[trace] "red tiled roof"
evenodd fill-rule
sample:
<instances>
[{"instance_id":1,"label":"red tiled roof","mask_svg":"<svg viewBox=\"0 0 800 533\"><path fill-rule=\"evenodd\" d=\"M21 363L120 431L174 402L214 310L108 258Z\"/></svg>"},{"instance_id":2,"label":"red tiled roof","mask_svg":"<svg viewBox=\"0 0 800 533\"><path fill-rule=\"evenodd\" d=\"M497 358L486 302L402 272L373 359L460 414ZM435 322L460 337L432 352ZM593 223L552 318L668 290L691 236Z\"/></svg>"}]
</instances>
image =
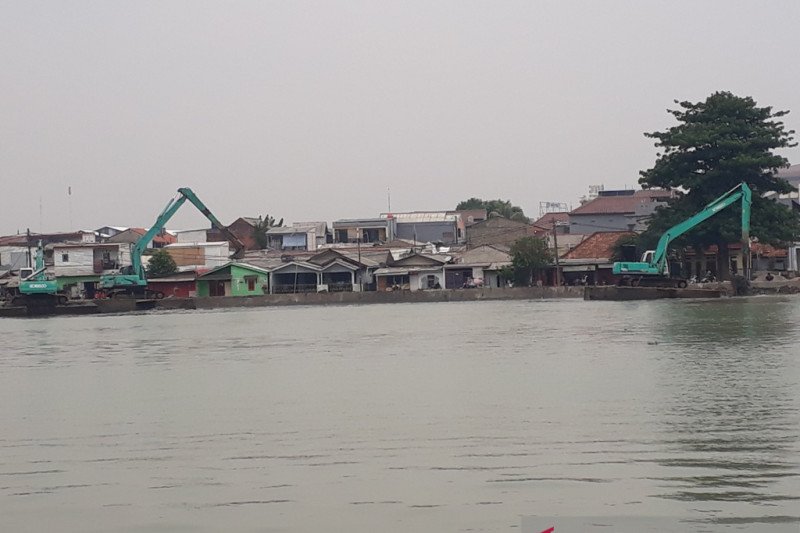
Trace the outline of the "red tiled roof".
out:
<instances>
[{"instance_id":1,"label":"red tiled roof","mask_svg":"<svg viewBox=\"0 0 800 533\"><path fill-rule=\"evenodd\" d=\"M7 246L25 246L28 244L27 235L13 235L9 236L4 236L0 237L0 245Z\"/></svg>"},{"instance_id":2,"label":"red tiled roof","mask_svg":"<svg viewBox=\"0 0 800 533\"><path fill-rule=\"evenodd\" d=\"M771 245L755 242L751 244L751 254L756 254L763 257L781 258L788 257L788 250L783 248L777 248ZM712 255L716 255L718 251L718 245L710 245L704 249L705 254ZM741 249L741 243L735 242L728 245L729 252L739 252ZM690 247L686 251L687 255L693 257L696 255L696 251Z\"/></svg>"},{"instance_id":3,"label":"red tiled roof","mask_svg":"<svg viewBox=\"0 0 800 533\"><path fill-rule=\"evenodd\" d=\"M30 238L30 243L35 246L37 241L41 240L46 243L51 242L63 242L75 240L81 240L82 232L78 231L77 232L61 233L47 233L43 234L35 233L31 233ZM0 245L13 246L28 246L28 238L26 234L19 234L0 237Z\"/></svg>"},{"instance_id":4,"label":"red tiled roof","mask_svg":"<svg viewBox=\"0 0 800 533\"><path fill-rule=\"evenodd\" d=\"M547 213L532 223L532 224L538 228L548 229L552 229L553 222L560 223L568 223L569 217L569 212L553 212L551 213Z\"/></svg>"},{"instance_id":5,"label":"red tiled roof","mask_svg":"<svg viewBox=\"0 0 800 533\"><path fill-rule=\"evenodd\" d=\"M169 233L165 233L161 234L157 234L153 239L153 243L158 243L163 245L172 244L177 242L177 238ZM143 236L148 230L144 228L129 228L129 230L141 236Z\"/></svg>"},{"instance_id":6,"label":"red tiled roof","mask_svg":"<svg viewBox=\"0 0 800 533\"><path fill-rule=\"evenodd\" d=\"M648 204L656 199L663 200L668 198L673 194L669 191L663 190L640 190L629 196L601 196L573 210L570 214L577 215L602 214L631 214L636 212L636 206L643 204Z\"/></svg>"},{"instance_id":7,"label":"red tiled roof","mask_svg":"<svg viewBox=\"0 0 800 533\"><path fill-rule=\"evenodd\" d=\"M664 189L645 189L635 191L634 196L650 198L671 198L673 195L673 191Z\"/></svg>"},{"instance_id":8,"label":"red tiled roof","mask_svg":"<svg viewBox=\"0 0 800 533\"><path fill-rule=\"evenodd\" d=\"M635 213L636 206L650 201L649 199L635 196L612 196L608 197L599 197L573 210L571 214L575 215L588 214L624 214Z\"/></svg>"},{"instance_id":9,"label":"red tiled roof","mask_svg":"<svg viewBox=\"0 0 800 533\"><path fill-rule=\"evenodd\" d=\"M756 254L763 257L779 258L788 257L788 250L784 248L777 248L769 244L754 242L751 245L751 254ZM731 243L728 245L729 251L737 251L741 250L741 243ZM706 253L711 253L716 254L719 248L715 245L711 245L706 249Z\"/></svg>"},{"instance_id":10,"label":"red tiled roof","mask_svg":"<svg viewBox=\"0 0 800 533\"><path fill-rule=\"evenodd\" d=\"M636 235L632 232L621 231L623 232L597 232L592 234L568 252L561 257L565 259L610 259L613 254L613 248L620 238L630 235Z\"/></svg>"}]
</instances>

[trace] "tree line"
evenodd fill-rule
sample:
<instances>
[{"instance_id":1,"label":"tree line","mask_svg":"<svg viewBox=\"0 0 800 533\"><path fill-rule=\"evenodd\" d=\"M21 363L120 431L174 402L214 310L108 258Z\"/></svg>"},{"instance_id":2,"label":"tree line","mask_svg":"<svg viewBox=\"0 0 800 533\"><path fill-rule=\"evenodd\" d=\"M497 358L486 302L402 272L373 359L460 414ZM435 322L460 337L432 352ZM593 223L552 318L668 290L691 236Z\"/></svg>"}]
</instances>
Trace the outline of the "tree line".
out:
<instances>
[{"instance_id":1,"label":"tree line","mask_svg":"<svg viewBox=\"0 0 800 533\"><path fill-rule=\"evenodd\" d=\"M774 151L797 146L793 130L787 129L782 119L788 112L759 106L752 97L742 97L721 90L698 102L675 100L676 108L666 110L677 122L666 130L645 133L659 151L652 167L640 172L639 184L645 189L656 188L673 190L675 194L650 217L646 231L639 235L626 237L617 242L615 256L619 256L622 246L634 246L639 253L652 248L666 230L699 212L710 202L743 182L747 183L753 192L750 235L762 243L783 246L800 239L800 213L767 197L766 193L786 194L794 190L788 182L777 175L778 170L789 166L788 160ZM722 280L730 277L729 243L739 241L741 234L740 213L736 209L723 211L672 243L678 253L691 246L699 255L713 245L717 247L717 272ZM511 246L512 266L504 274L520 283L532 284L541 270L551 265L554 259L545 239L524 236ZM455 210L485 209L489 217L498 216L530 224L522 208L505 199L485 200L473 197L458 203ZM283 225L283 221L267 215L260 217L252 232L258 248L267 248L266 230ZM155 253L148 268L153 275L167 275L177 270L166 253Z\"/></svg>"},{"instance_id":2,"label":"tree line","mask_svg":"<svg viewBox=\"0 0 800 533\"><path fill-rule=\"evenodd\" d=\"M778 170L789 166L789 160L774 151L797 146L793 130L787 129L782 119L788 112L759 106L752 97L742 97L721 90L698 102L674 100L677 108L667 110L677 123L663 131L649 132L644 135L655 140L655 147L659 149L653 167L640 172L639 184L645 189L660 188L674 191L674 197L658 208L648 221L647 229L640 235L622 237L615 247L614 259L621 259L622 246L634 246L638 253L654 248L661 235L674 225L689 218L703 209L707 204L743 182L747 183L753 192L750 236L759 242L783 247L800 239L800 213L766 196L767 193L784 194L794 190L791 184L777 175ZM672 243L679 255L689 246L700 255L711 246L717 247L717 271L720 279L730 279L730 257L729 244L741 239L741 213L735 209L721 212ZM519 281L533 282L537 271L549 266L553 259L545 242L536 242L537 237L524 237L512 247L512 270L508 275ZM498 200L488 202L475 198L457 204L457 209L502 207L495 212L510 219L507 209L512 204Z\"/></svg>"}]
</instances>

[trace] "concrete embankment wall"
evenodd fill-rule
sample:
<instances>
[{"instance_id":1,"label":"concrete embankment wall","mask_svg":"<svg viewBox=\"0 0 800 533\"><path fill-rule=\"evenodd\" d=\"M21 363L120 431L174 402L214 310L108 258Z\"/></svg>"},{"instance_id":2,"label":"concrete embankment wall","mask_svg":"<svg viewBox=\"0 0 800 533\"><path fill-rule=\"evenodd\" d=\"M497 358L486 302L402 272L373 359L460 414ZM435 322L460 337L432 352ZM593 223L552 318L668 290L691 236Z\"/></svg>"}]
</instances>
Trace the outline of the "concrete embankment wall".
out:
<instances>
[{"instance_id":1,"label":"concrete embankment wall","mask_svg":"<svg viewBox=\"0 0 800 533\"><path fill-rule=\"evenodd\" d=\"M750 294L755 295L786 294L800 294L800 278L789 279L777 278L773 281L759 280L750 282ZM690 287L712 289L719 290L729 296L733 296L734 291L730 281L720 282L693 285Z\"/></svg>"},{"instance_id":2,"label":"concrete embankment wall","mask_svg":"<svg viewBox=\"0 0 800 533\"><path fill-rule=\"evenodd\" d=\"M289 294L237 297L213 297L178 299L165 299L157 302L156 308L165 309L206 309L236 307L285 306L294 305L332 305L431 302L547 299L556 298L583 298L583 287L524 287L522 288L450 290L428 291L418 291L316 293Z\"/></svg>"},{"instance_id":3,"label":"concrete embankment wall","mask_svg":"<svg viewBox=\"0 0 800 533\"><path fill-rule=\"evenodd\" d=\"M626 301L685 298L718 298L725 294L723 290L704 288L686 288L682 289L676 288L636 287L596 286L596 287L586 287L584 298L588 300Z\"/></svg>"}]
</instances>

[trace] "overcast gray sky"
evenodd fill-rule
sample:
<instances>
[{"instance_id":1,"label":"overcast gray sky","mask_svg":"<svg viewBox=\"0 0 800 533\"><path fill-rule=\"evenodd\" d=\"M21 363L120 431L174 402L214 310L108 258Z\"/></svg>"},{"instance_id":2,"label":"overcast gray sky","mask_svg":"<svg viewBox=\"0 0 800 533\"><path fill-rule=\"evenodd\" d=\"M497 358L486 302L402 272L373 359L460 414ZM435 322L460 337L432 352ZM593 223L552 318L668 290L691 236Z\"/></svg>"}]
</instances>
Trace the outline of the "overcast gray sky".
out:
<instances>
[{"instance_id":1,"label":"overcast gray sky","mask_svg":"<svg viewBox=\"0 0 800 533\"><path fill-rule=\"evenodd\" d=\"M386 209L390 186L393 211L447 209L468 196L509 199L535 216L540 201L576 202L592 183L610 188L635 185L639 171L652 165L657 151L641 133L667 127L673 99L701 100L717 89L754 97L760 104L793 111L784 122L800 131L800 77L796 63L800 2L675 1L430 2L326 1L241 2L161 1L0 1L0 181L0 233L96 228L105 225L148 226L179 186L191 186L223 221L266 213L296 221L375 216ZM188 205L168 227L205 227L205 220ZM800 162L797 148L783 152L794 163Z\"/></svg>"}]
</instances>

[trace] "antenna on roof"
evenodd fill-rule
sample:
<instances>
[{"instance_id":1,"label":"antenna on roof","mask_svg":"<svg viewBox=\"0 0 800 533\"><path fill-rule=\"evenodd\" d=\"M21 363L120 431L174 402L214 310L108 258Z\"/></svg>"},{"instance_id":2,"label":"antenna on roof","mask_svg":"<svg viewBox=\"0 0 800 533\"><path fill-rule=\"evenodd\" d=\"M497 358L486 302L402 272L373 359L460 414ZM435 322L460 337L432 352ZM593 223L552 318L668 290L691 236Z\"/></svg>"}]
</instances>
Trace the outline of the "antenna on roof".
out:
<instances>
[{"instance_id":1,"label":"antenna on roof","mask_svg":"<svg viewBox=\"0 0 800 533\"><path fill-rule=\"evenodd\" d=\"M387 205L388 209L387 212L390 213L391 213L391 196L390 187L387 187Z\"/></svg>"},{"instance_id":2,"label":"antenna on roof","mask_svg":"<svg viewBox=\"0 0 800 533\"><path fill-rule=\"evenodd\" d=\"M71 199L71 186L68 186L68 201L69 223L69 227L70 231L72 230L73 226L72 214Z\"/></svg>"}]
</instances>

